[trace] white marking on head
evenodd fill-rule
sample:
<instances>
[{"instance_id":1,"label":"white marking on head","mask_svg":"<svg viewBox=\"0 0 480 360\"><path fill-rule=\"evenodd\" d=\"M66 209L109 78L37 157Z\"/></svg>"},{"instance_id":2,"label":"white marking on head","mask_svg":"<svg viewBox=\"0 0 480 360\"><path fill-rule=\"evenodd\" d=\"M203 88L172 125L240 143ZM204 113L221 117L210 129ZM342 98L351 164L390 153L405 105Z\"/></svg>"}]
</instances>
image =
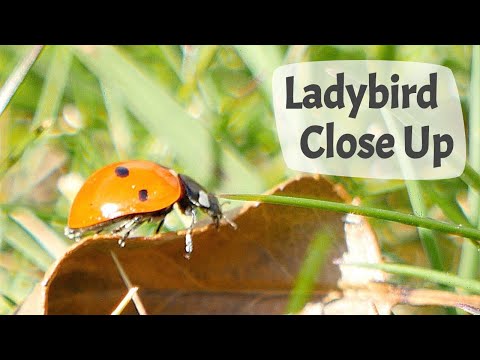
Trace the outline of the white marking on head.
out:
<instances>
[{"instance_id":1,"label":"white marking on head","mask_svg":"<svg viewBox=\"0 0 480 360\"><path fill-rule=\"evenodd\" d=\"M208 197L208 196L204 191L200 190L199 192L199 196L198 201L200 205L206 208L208 208L210 207L210 203Z\"/></svg>"}]
</instances>

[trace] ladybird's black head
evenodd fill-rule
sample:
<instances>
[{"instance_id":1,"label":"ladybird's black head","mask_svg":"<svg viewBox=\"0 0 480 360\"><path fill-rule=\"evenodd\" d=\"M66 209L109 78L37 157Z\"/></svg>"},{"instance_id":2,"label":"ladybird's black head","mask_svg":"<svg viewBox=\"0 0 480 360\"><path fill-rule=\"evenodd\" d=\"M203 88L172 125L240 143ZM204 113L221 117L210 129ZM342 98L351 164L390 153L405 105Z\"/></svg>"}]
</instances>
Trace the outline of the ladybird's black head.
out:
<instances>
[{"instance_id":1,"label":"ladybird's black head","mask_svg":"<svg viewBox=\"0 0 480 360\"><path fill-rule=\"evenodd\" d=\"M183 212L190 212L193 208L197 207L203 210L210 216L217 228L223 216L219 202L215 195L207 192L204 188L191 178L182 174L178 174L179 177L183 186L184 194L178 203Z\"/></svg>"}]
</instances>

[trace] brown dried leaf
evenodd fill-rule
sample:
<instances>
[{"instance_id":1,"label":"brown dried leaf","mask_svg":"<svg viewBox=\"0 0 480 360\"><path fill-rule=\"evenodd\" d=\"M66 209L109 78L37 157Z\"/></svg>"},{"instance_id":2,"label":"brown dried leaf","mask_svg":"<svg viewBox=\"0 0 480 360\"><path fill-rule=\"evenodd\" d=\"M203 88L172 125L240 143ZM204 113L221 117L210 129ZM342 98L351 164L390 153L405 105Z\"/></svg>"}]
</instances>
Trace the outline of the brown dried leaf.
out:
<instances>
[{"instance_id":1,"label":"brown dried leaf","mask_svg":"<svg viewBox=\"0 0 480 360\"><path fill-rule=\"evenodd\" d=\"M238 231L223 223L218 232L211 224L197 229L193 233L194 251L190 260L183 258L185 232L163 234L153 237L128 239L126 248L118 248L116 236L96 236L88 238L73 246L46 274L43 287L45 298L42 314L109 314L126 293L126 287L109 252L114 251L133 284L139 288L139 294L148 314L276 314L283 313L294 282L310 241L321 232L327 234L332 240L331 252L316 281L314 300L318 300L330 291L336 288L340 273L333 260L342 257L345 247L343 214L318 210L265 204L245 204L235 217L230 214L238 226ZM280 185L268 193L316 198L334 201L349 201L348 195L339 187L318 176L303 176ZM129 304L123 313L136 313L133 305Z\"/></svg>"}]
</instances>

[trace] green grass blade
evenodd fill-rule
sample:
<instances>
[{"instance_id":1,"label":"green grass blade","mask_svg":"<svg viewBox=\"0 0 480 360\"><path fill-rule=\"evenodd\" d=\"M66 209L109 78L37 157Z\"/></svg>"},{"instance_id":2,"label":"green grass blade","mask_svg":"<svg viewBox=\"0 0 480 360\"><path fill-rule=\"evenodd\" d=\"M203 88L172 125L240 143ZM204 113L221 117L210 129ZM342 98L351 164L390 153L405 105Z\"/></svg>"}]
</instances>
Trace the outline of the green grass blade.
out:
<instances>
[{"instance_id":1,"label":"green grass blade","mask_svg":"<svg viewBox=\"0 0 480 360\"><path fill-rule=\"evenodd\" d=\"M469 242L465 242L462 246L462 250L460 260L458 267L458 275L464 278L468 278L473 279L477 277L478 273L478 266L479 258L478 249L476 245Z\"/></svg>"},{"instance_id":2,"label":"green grass blade","mask_svg":"<svg viewBox=\"0 0 480 360\"><path fill-rule=\"evenodd\" d=\"M431 185L422 187L423 192L428 196L430 200L439 206L445 216L452 222L456 224L460 224L463 226L474 227L470 221L464 213L462 209L459 205L455 198L453 198L447 194L441 192L436 190L434 185Z\"/></svg>"},{"instance_id":3,"label":"green grass blade","mask_svg":"<svg viewBox=\"0 0 480 360\"><path fill-rule=\"evenodd\" d=\"M197 81L199 77L201 77L209 67L213 60L218 50L218 45L202 45L193 47L186 57L184 59L182 67L182 75L181 77L186 84L193 83Z\"/></svg>"},{"instance_id":4,"label":"green grass blade","mask_svg":"<svg viewBox=\"0 0 480 360\"><path fill-rule=\"evenodd\" d=\"M168 64L178 77L183 80L182 77L183 76L181 66L182 68L182 54L179 45L163 45L159 47L165 58Z\"/></svg>"},{"instance_id":5,"label":"green grass blade","mask_svg":"<svg viewBox=\"0 0 480 360\"><path fill-rule=\"evenodd\" d=\"M12 148L7 156L0 161L0 180L4 177L9 169L18 162L23 155L27 148L39 139L45 132L49 128L51 124L45 122L45 123L41 125L27 134L25 136L20 142L15 144Z\"/></svg>"},{"instance_id":6,"label":"green grass blade","mask_svg":"<svg viewBox=\"0 0 480 360\"><path fill-rule=\"evenodd\" d=\"M373 264L363 263L361 264L341 264L344 265L381 270L392 274L404 276L409 276L418 278L449 287L458 287L474 293L480 293L480 282L474 280L461 278L455 275L435 270L427 269L419 267L401 264Z\"/></svg>"},{"instance_id":7,"label":"green grass blade","mask_svg":"<svg viewBox=\"0 0 480 360\"><path fill-rule=\"evenodd\" d=\"M67 80L72 58L72 55L68 47L62 46L55 46L53 55L46 76L38 106L33 119L32 128L36 128L46 121L54 123L56 120L58 113L60 104L64 95L64 91Z\"/></svg>"},{"instance_id":8,"label":"green grass blade","mask_svg":"<svg viewBox=\"0 0 480 360\"><path fill-rule=\"evenodd\" d=\"M202 45L200 46L192 46L184 47L184 54L182 66L182 71L181 78L183 83L181 92L181 97L184 102L186 101L191 102L192 98L196 92L198 82L205 74L212 62L219 47L215 45Z\"/></svg>"},{"instance_id":9,"label":"green grass blade","mask_svg":"<svg viewBox=\"0 0 480 360\"><path fill-rule=\"evenodd\" d=\"M68 248L67 242L55 232L46 224L36 216L33 212L26 208L18 208L9 214L12 219L26 231L30 234L32 238L46 250L53 258L57 259L64 255Z\"/></svg>"},{"instance_id":10,"label":"green grass blade","mask_svg":"<svg viewBox=\"0 0 480 360\"><path fill-rule=\"evenodd\" d=\"M9 307L13 308L18 305L17 304L17 303L7 295L3 294L0 293L0 295L7 304Z\"/></svg>"},{"instance_id":11,"label":"green grass blade","mask_svg":"<svg viewBox=\"0 0 480 360\"><path fill-rule=\"evenodd\" d=\"M307 61L307 55L310 45L290 45L284 59L283 63L287 64L300 62L305 61Z\"/></svg>"},{"instance_id":12,"label":"green grass blade","mask_svg":"<svg viewBox=\"0 0 480 360\"><path fill-rule=\"evenodd\" d=\"M480 46L476 45L473 49L471 68L470 93L469 134L469 159L472 169L480 170ZM463 278L473 279L477 277L480 257L477 248L471 244L466 242L462 245L462 249L458 271L458 275ZM468 199L471 212L471 222L478 227L480 225L479 220L480 198L479 193L469 189Z\"/></svg>"},{"instance_id":13,"label":"green grass blade","mask_svg":"<svg viewBox=\"0 0 480 360\"><path fill-rule=\"evenodd\" d=\"M108 126L112 141L118 156L118 160L123 159L128 159L132 154L132 135L130 123L125 110L123 100L119 92L115 87L102 83L103 95L108 115Z\"/></svg>"},{"instance_id":14,"label":"green grass blade","mask_svg":"<svg viewBox=\"0 0 480 360\"><path fill-rule=\"evenodd\" d=\"M461 178L465 183L478 192L480 192L480 174L467 162L465 166L464 172L462 173Z\"/></svg>"},{"instance_id":15,"label":"green grass blade","mask_svg":"<svg viewBox=\"0 0 480 360\"><path fill-rule=\"evenodd\" d=\"M5 227L4 234L4 240L11 246L20 252L24 257L28 259L34 264L38 266L41 270L46 271L53 261L53 258L49 256L47 252L29 235L16 223L12 219L7 219L4 223Z\"/></svg>"},{"instance_id":16,"label":"green grass blade","mask_svg":"<svg viewBox=\"0 0 480 360\"><path fill-rule=\"evenodd\" d=\"M69 69L71 60L71 55L67 47L58 46L54 48L54 52L42 91L42 93L34 117L31 130L20 143L15 144L15 146L5 158L0 163L0 179L4 176L8 169L18 162L23 155L27 148L41 137L45 130L52 126L57 116L60 103L62 99Z\"/></svg>"},{"instance_id":17,"label":"green grass blade","mask_svg":"<svg viewBox=\"0 0 480 360\"><path fill-rule=\"evenodd\" d=\"M9 77L0 90L0 115L1 115L9 103L11 99L20 85L23 81L28 72L33 65L40 54L44 46L42 45L34 45L30 51L22 60L10 75Z\"/></svg>"},{"instance_id":18,"label":"green grass blade","mask_svg":"<svg viewBox=\"0 0 480 360\"><path fill-rule=\"evenodd\" d=\"M418 232L423 249L433 269L442 270L445 268L440 254L440 250L434 236L430 230L423 228L418 228ZM423 195L420 183L419 181L410 180L405 182L413 212L416 216L425 217L427 209L423 200Z\"/></svg>"},{"instance_id":19,"label":"green grass blade","mask_svg":"<svg viewBox=\"0 0 480 360\"><path fill-rule=\"evenodd\" d=\"M255 78L259 79L261 87L267 101L271 104L272 100L272 78L274 70L283 64L282 55L279 46L273 45L237 45L235 47L238 53L250 70Z\"/></svg>"},{"instance_id":20,"label":"green grass blade","mask_svg":"<svg viewBox=\"0 0 480 360\"><path fill-rule=\"evenodd\" d=\"M314 288L316 278L325 260L331 245L331 239L324 234L320 234L313 239L306 252L306 257L300 269L296 282L292 291L286 311L288 313L296 313L303 309L310 297Z\"/></svg>"},{"instance_id":21,"label":"green grass blade","mask_svg":"<svg viewBox=\"0 0 480 360\"><path fill-rule=\"evenodd\" d=\"M411 214L407 214L390 210L341 203L329 201L313 199L273 195L228 194L223 194L218 197L234 200L253 201L258 201L272 204L312 208L345 213L351 213L404 224L461 236L473 239L480 245L480 230L478 229L451 224L429 218L419 217Z\"/></svg>"}]
</instances>

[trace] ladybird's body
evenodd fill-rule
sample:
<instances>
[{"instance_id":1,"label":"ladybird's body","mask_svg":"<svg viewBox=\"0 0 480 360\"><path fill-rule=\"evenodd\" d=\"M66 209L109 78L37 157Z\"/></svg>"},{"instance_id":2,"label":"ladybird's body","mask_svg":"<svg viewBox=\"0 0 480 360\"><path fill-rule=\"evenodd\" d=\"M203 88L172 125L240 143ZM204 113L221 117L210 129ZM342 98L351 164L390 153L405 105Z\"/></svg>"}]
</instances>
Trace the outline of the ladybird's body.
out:
<instances>
[{"instance_id":1,"label":"ladybird's body","mask_svg":"<svg viewBox=\"0 0 480 360\"><path fill-rule=\"evenodd\" d=\"M68 220L68 227L72 229L78 229L94 227L111 220L130 215L152 213L168 209L181 197L182 189L179 177L173 171L147 161L127 161L108 165L98 170L88 178L78 193L72 205Z\"/></svg>"},{"instance_id":2,"label":"ladybird's body","mask_svg":"<svg viewBox=\"0 0 480 360\"><path fill-rule=\"evenodd\" d=\"M191 252L191 230L195 221L195 208L200 208L211 216L217 228L223 215L216 197L208 192L192 179L187 176L178 174L174 171L149 161L133 160L110 164L98 170L87 179L75 198L70 211L68 221L68 226L65 230L66 235L72 238L78 238L88 232L99 232L109 227L113 227L112 234L125 230L125 234L118 241L121 246L125 246L125 240L134 229L143 223L154 220L159 222L158 231L162 225L165 215L171 211L174 204L178 203L180 209L188 215L192 215L192 223L187 234L187 253Z\"/></svg>"}]
</instances>

